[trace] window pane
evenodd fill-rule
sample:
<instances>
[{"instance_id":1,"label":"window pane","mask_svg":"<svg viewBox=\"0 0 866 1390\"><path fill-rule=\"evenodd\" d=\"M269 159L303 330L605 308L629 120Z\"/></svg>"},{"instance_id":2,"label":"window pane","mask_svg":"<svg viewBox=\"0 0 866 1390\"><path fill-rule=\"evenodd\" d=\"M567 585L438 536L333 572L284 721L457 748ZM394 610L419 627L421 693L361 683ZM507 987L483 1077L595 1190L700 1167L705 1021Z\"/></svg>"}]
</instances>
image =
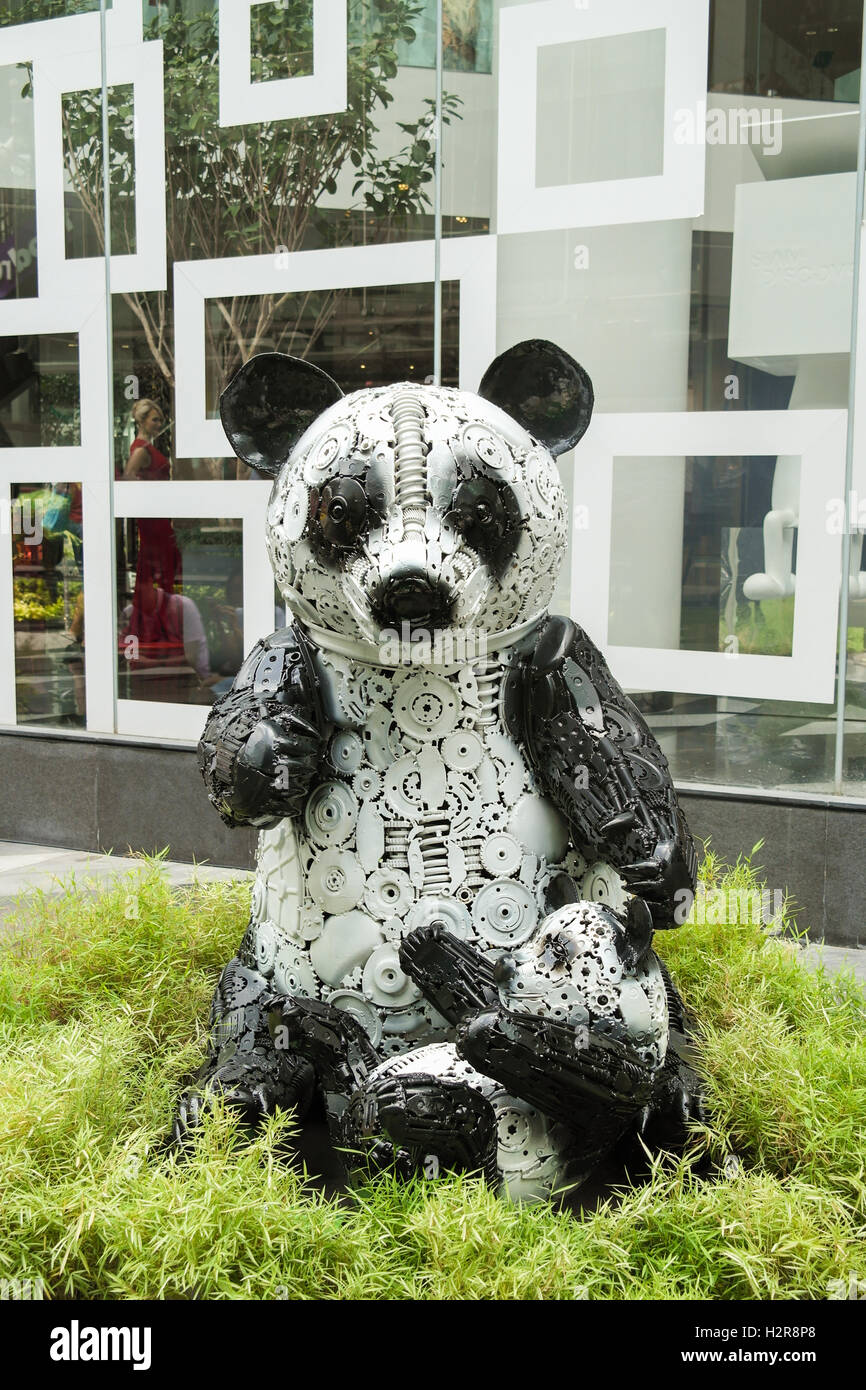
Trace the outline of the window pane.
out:
<instances>
[{"instance_id":1,"label":"window pane","mask_svg":"<svg viewBox=\"0 0 866 1390\"><path fill-rule=\"evenodd\" d=\"M43 334L39 335L0 338L0 448L79 445L80 439L79 355L77 335Z\"/></svg>"},{"instance_id":2,"label":"window pane","mask_svg":"<svg viewBox=\"0 0 866 1390\"><path fill-rule=\"evenodd\" d=\"M119 698L208 705L229 687L244 658L243 633L242 527L240 520L175 520L144 517L123 522L119 590L118 640Z\"/></svg>"},{"instance_id":3,"label":"window pane","mask_svg":"<svg viewBox=\"0 0 866 1390\"><path fill-rule=\"evenodd\" d=\"M37 294L37 258L35 192L35 151L32 92L27 69L14 63L0 68L0 129L4 135L0 143L0 301L13 298L31 298Z\"/></svg>"},{"instance_id":4,"label":"window pane","mask_svg":"<svg viewBox=\"0 0 866 1390\"><path fill-rule=\"evenodd\" d=\"M86 713L84 676L85 647L83 567L82 486L77 483L55 485L13 485L11 515L15 649L16 704L18 723L83 727Z\"/></svg>"}]
</instances>

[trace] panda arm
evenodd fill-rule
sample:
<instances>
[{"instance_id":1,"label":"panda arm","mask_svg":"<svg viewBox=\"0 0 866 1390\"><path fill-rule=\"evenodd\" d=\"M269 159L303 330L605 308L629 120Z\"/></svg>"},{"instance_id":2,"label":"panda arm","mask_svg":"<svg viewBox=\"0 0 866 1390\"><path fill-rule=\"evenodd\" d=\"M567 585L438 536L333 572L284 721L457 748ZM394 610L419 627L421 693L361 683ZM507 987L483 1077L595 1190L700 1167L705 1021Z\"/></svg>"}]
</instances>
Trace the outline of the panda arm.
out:
<instances>
[{"instance_id":1,"label":"panda arm","mask_svg":"<svg viewBox=\"0 0 866 1390\"><path fill-rule=\"evenodd\" d=\"M637 708L619 688L600 652L575 622L556 616L547 618L531 656L512 675L505 695L542 789L568 818L575 847L592 857L605 860L619 872L628 891L647 902L656 928L672 927L685 919L694 893L697 865L693 840L677 800L665 755Z\"/></svg>"},{"instance_id":2,"label":"panda arm","mask_svg":"<svg viewBox=\"0 0 866 1390\"><path fill-rule=\"evenodd\" d=\"M213 705L198 747L199 764L211 802L227 825L268 828L285 816L300 814L318 765L324 727L310 645L299 628L290 626L257 643L241 668L230 690Z\"/></svg>"}]
</instances>

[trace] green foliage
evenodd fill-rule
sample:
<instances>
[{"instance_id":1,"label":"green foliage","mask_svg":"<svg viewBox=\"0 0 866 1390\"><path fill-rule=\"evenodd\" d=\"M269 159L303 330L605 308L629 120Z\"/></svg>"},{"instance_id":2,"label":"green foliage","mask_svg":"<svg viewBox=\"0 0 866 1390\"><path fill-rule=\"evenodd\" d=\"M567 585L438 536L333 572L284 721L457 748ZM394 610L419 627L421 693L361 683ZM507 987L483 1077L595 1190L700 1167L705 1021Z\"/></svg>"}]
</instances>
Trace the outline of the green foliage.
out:
<instances>
[{"instance_id":1,"label":"green foliage","mask_svg":"<svg viewBox=\"0 0 866 1390\"><path fill-rule=\"evenodd\" d=\"M201 1058L208 999L219 968L234 951L248 914L248 884L212 884L181 897L169 890L156 861L145 861L138 880L106 888L70 883L63 897L23 899L0 955L0 1181L4 1194L0 1275L44 1276L50 1296L385 1299L675 1299L826 1298L830 1281L862 1268L866 1023L863 994L850 978L807 973L790 938L771 938L759 927L687 927L656 939L706 1029L703 1056L715 1110L712 1128L696 1132L695 1144L733 1145L744 1161L738 1174L700 1178L691 1160L655 1160L649 1179L581 1217L548 1208L518 1208L499 1201L476 1180L457 1177L400 1185L385 1176L339 1202L312 1190L286 1159L294 1118L279 1114L250 1140L232 1115L215 1108L185 1162L159 1151L178 1089ZM725 888L760 886L749 855L728 871L709 853L703 869L706 882Z\"/></svg>"}]
</instances>

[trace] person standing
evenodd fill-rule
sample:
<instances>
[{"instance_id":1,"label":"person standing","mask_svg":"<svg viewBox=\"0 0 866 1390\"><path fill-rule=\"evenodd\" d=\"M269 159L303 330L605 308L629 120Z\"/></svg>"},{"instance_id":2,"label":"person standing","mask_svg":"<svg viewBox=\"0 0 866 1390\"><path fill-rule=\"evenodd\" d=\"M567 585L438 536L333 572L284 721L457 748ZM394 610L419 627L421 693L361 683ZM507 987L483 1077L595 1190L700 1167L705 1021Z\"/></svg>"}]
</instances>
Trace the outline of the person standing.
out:
<instances>
[{"instance_id":1,"label":"person standing","mask_svg":"<svg viewBox=\"0 0 866 1390\"><path fill-rule=\"evenodd\" d=\"M171 520L163 518L139 518L137 522L139 547L136 574L136 591L143 580L156 584L168 594L180 585L182 567L181 554ZM121 475L122 480L170 481L170 466L168 458L158 449L153 441L165 429L165 417L159 405L151 399L144 398L135 402L132 412L136 433L126 467Z\"/></svg>"}]
</instances>

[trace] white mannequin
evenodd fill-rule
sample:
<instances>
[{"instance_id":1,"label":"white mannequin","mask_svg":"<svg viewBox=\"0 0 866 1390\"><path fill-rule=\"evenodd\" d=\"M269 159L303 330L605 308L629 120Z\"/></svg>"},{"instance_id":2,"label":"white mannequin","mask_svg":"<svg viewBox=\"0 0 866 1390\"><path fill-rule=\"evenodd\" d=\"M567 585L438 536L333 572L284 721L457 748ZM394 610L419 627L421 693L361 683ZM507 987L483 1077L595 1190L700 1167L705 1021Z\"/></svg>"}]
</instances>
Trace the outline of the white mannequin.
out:
<instances>
[{"instance_id":1,"label":"white mannequin","mask_svg":"<svg viewBox=\"0 0 866 1390\"><path fill-rule=\"evenodd\" d=\"M799 525L800 459L798 455L778 456L773 479L771 507L763 522L765 571L750 576L744 583L743 591L747 599L762 601L787 597L795 592L796 577L792 571L794 529ZM804 358L795 378L789 409L811 409L844 408L847 398L847 359L828 361L820 357ZM861 570L863 534L854 534L852 538L848 596L853 600L866 599L866 572Z\"/></svg>"}]
</instances>

